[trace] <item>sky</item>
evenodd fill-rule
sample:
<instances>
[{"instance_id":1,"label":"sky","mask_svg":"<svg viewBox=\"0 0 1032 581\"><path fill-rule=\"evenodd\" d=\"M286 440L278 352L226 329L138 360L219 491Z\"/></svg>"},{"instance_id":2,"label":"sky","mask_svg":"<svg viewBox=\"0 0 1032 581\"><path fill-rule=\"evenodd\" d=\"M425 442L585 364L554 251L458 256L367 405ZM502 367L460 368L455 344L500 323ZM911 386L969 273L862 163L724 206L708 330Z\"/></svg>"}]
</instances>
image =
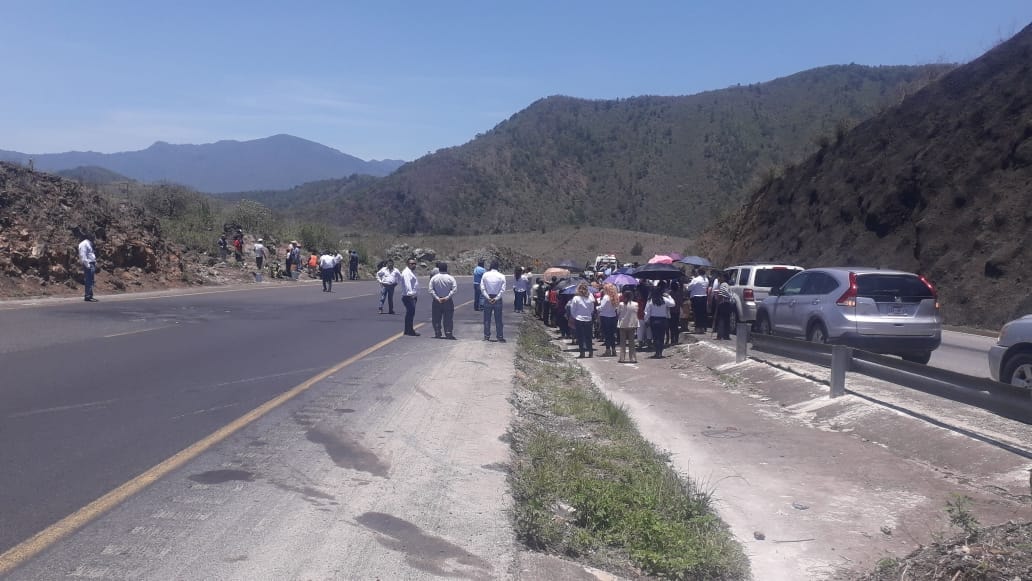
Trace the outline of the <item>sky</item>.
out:
<instances>
[{"instance_id":1,"label":"sky","mask_svg":"<svg viewBox=\"0 0 1032 581\"><path fill-rule=\"evenodd\" d=\"M227 139L248 140L284 133L315 141L363 159L414 159L439 149L463 144L546 96L563 95L591 99L611 99L645 95L683 95L770 80L830 64L909 65L970 61L1032 23L1032 0L846 0L514 1L273 1L0 0L0 50L4 56L0 94L0 149L36 154L92 150L106 153L144 149L156 141L201 144Z\"/></svg>"}]
</instances>

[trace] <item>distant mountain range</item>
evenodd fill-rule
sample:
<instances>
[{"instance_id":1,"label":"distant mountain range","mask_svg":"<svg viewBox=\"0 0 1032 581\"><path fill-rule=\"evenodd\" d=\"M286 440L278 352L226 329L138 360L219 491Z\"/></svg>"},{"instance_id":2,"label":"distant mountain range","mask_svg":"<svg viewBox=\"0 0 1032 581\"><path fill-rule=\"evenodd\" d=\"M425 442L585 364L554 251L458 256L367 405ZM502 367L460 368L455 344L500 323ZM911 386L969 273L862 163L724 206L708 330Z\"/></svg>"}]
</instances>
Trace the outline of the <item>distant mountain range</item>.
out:
<instances>
[{"instance_id":1,"label":"distant mountain range","mask_svg":"<svg viewBox=\"0 0 1032 581\"><path fill-rule=\"evenodd\" d=\"M159 141L144 150L118 153L78 152L31 154L0 150L0 160L26 164L31 159L36 169L55 172L83 167L102 168L141 182L167 181L189 186L203 192L216 193L262 190L288 189L306 182L347 177L355 173L381 177L388 175L405 163L401 160L380 160L366 161L315 142L284 134L264 138L247 141L224 140L209 144L195 145L188 144L176 145ZM101 172L91 171L87 175L98 176Z\"/></svg>"}]
</instances>

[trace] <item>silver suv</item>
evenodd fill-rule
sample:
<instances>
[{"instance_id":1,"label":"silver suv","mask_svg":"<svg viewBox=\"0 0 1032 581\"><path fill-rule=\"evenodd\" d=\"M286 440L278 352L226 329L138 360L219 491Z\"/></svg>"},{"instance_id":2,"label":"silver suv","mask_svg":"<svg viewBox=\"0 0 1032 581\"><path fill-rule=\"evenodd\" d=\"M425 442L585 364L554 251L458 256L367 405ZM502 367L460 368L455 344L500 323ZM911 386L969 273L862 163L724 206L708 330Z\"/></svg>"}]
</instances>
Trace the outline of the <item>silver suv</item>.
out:
<instances>
[{"instance_id":1,"label":"silver suv","mask_svg":"<svg viewBox=\"0 0 1032 581\"><path fill-rule=\"evenodd\" d=\"M1032 388L1032 315L1026 315L1004 325L1000 332L997 344L990 348L988 355L991 376L995 380L1021 387Z\"/></svg>"},{"instance_id":2,"label":"silver suv","mask_svg":"<svg viewBox=\"0 0 1032 581\"><path fill-rule=\"evenodd\" d=\"M791 265L764 263L746 263L725 269L729 286L734 295L735 308L732 312L731 331L735 330L739 322L753 323L756 319L757 305L767 297L771 289L779 287L791 277L804 270L803 267Z\"/></svg>"},{"instance_id":3,"label":"silver suv","mask_svg":"<svg viewBox=\"0 0 1032 581\"><path fill-rule=\"evenodd\" d=\"M907 272L869 268L815 268L798 273L770 294L757 308L757 332L804 338L813 342L843 344L878 353L896 354L909 361L928 363L932 353L941 343L942 320L935 286L922 276Z\"/></svg>"}]
</instances>

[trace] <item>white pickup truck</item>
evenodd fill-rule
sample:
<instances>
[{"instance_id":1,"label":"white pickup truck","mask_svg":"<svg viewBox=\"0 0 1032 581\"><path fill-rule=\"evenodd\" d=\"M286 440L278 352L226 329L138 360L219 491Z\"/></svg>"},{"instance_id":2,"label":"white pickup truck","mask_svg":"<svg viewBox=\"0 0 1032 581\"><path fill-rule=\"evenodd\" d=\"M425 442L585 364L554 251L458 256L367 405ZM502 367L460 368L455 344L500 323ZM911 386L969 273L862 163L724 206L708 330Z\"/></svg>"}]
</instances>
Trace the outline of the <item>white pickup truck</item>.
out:
<instances>
[{"instance_id":1,"label":"white pickup truck","mask_svg":"<svg viewBox=\"0 0 1032 581\"><path fill-rule=\"evenodd\" d=\"M600 272L609 268L614 271L620 266L616 256L612 254L602 254L596 256L594 263L594 272Z\"/></svg>"}]
</instances>

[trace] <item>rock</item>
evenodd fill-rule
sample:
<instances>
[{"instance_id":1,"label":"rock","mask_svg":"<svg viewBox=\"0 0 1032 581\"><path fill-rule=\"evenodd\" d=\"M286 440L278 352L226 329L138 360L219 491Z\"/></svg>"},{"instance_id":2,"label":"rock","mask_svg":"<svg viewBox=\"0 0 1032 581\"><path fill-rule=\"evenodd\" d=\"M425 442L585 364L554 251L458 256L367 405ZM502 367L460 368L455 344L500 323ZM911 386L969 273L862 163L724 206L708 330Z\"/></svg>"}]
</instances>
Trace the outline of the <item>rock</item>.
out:
<instances>
[{"instance_id":1,"label":"rock","mask_svg":"<svg viewBox=\"0 0 1032 581\"><path fill-rule=\"evenodd\" d=\"M762 532L758 531L754 531L753 535L756 540L765 540L765 534Z\"/></svg>"}]
</instances>

